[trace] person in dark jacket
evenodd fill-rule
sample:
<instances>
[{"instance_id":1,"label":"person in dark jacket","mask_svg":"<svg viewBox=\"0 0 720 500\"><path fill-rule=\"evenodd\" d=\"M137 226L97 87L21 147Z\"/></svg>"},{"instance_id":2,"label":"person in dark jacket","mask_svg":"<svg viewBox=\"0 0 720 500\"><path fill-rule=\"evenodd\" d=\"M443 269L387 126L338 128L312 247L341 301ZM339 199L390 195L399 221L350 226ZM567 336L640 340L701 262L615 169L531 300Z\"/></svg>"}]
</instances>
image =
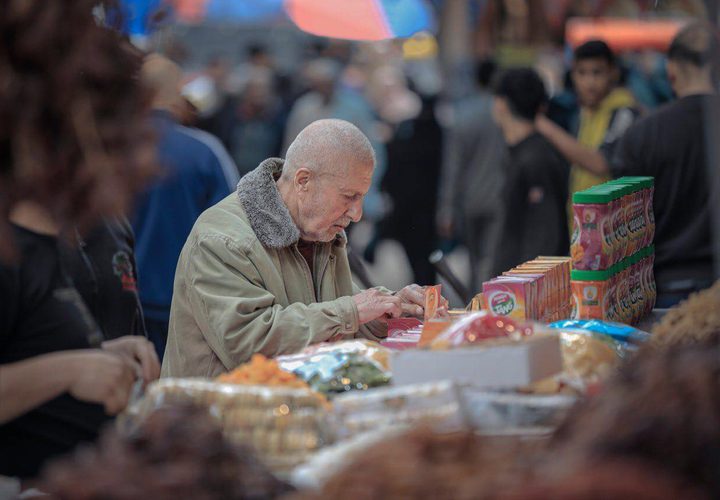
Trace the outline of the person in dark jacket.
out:
<instances>
[{"instance_id":1,"label":"person in dark jacket","mask_svg":"<svg viewBox=\"0 0 720 500\"><path fill-rule=\"evenodd\" d=\"M499 274L521 263L541 255L567 255L569 250L569 237L566 224L565 209L568 193L569 166L550 142L537 132L534 122L547 100L544 85L535 71L528 68L520 68L507 71L500 79L495 89L493 117L501 128L509 149L506 165L506 177L503 195L504 218L499 245L495 258L494 274Z\"/></svg>"},{"instance_id":2,"label":"person in dark jacket","mask_svg":"<svg viewBox=\"0 0 720 500\"><path fill-rule=\"evenodd\" d=\"M159 179L139 196L131 222L135 232L139 291L149 338L155 345L161 360L165 350L176 265L182 248L198 216L208 208L227 196L235 187L239 179L237 169L220 142L208 133L179 125L173 114L182 98L179 91L182 74L179 67L161 55L150 55L143 65L143 79L154 93L152 123L159 139L157 153L159 162L163 170Z\"/></svg>"},{"instance_id":3,"label":"person in dark jacket","mask_svg":"<svg viewBox=\"0 0 720 500\"><path fill-rule=\"evenodd\" d=\"M435 97L422 97L422 104L418 116L401 122L396 126L393 137L387 146L388 162L388 169L382 181L382 188L392 198L392 210L379 225L379 238L393 238L402 245L408 257L414 276L414 282L423 285L432 285L436 281L435 270L428 258L437 245L437 236L434 225L438 201L437 186L439 181L442 158L442 130L435 116Z\"/></svg>"}]
</instances>

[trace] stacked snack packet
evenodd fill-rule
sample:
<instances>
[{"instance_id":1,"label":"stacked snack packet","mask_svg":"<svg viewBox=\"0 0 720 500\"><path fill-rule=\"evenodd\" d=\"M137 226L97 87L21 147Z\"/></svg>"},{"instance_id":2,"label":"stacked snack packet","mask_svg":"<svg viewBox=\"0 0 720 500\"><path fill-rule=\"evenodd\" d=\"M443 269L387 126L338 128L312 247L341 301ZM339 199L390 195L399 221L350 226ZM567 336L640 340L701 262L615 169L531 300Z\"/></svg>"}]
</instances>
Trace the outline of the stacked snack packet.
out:
<instances>
[{"instance_id":1,"label":"stacked snack packet","mask_svg":"<svg viewBox=\"0 0 720 500\"><path fill-rule=\"evenodd\" d=\"M623 177L573 194L574 228L571 241L571 252L574 269L586 271L606 270L615 264L633 255L642 249L651 245L654 238L655 226L653 210L654 181L652 177Z\"/></svg>"},{"instance_id":2,"label":"stacked snack packet","mask_svg":"<svg viewBox=\"0 0 720 500\"><path fill-rule=\"evenodd\" d=\"M654 246L647 246L631 256L613 265L610 269L594 271L573 270L571 274L573 297L573 319L594 319L634 324L651 312L655 304L657 294L653 272L654 256Z\"/></svg>"},{"instance_id":3,"label":"stacked snack packet","mask_svg":"<svg viewBox=\"0 0 720 500\"><path fill-rule=\"evenodd\" d=\"M655 229L653 210L654 182L653 177L624 177L573 194L574 229L571 244L572 261L573 319L599 319L635 323L651 311L654 306L656 293L652 268L654 260L654 249L652 245Z\"/></svg>"},{"instance_id":4,"label":"stacked snack packet","mask_svg":"<svg viewBox=\"0 0 720 500\"><path fill-rule=\"evenodd\" d=\"M571 310L570 257L545 257L541 256L518 266L483 284L483 308L495 314L506 316L521 320L534 320L549 322L569 317Z\"/></svg>"}]
</instances>

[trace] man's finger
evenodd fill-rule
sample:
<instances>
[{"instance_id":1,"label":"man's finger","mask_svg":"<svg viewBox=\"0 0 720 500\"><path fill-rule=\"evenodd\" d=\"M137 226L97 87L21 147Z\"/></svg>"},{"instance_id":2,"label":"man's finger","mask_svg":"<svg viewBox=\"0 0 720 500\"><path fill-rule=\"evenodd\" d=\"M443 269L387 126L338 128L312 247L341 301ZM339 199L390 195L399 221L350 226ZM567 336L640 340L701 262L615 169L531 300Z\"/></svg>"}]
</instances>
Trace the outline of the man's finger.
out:
<instances>
[{"instance_id":1,"label":"man's finger","mask_svg":"<svg viewBox=\"0 0 720 500\"><path fill-rule=\"evenodd\" d=\"M392 318L396 318L401 316L403 311L401 302L400 304L393 302L387 302L385 305L386 310L386 314L389 314Z\"/></svg>"},{"instance_id":2,"label":"man's finger","mask_svg":"<svg viewBox=\"0 0 720 500\"><path fill-rule=\"evenodd\" d=\"M424 304L424 300L425 298L424 293L420 287L413 287L411 286L406 288L406 292L403 297L408 301L418 304Z\"/></svg>"},{"instance_id":3,"label":"man's finger","mask_svg":"<svg viewBox=\"0 0 720 500\"><path fill-rule=\"evenodd\" d=\"M417 305L408 303L401 304L402 313L405 315L414 316L419 317L417 316L422 316L424 311L423 308Z\"/></svg>"}]
</instances>

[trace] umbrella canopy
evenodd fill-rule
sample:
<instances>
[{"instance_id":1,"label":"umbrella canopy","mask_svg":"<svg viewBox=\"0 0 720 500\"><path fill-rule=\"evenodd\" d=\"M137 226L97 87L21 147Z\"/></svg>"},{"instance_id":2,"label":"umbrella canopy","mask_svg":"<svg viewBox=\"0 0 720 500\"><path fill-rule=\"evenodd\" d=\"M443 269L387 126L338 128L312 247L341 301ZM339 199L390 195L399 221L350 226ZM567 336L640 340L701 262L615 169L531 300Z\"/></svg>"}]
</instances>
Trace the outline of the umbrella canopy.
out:
<instances>
[{"instance_id":1,"label":"umbrella canopy","mask_svg":"<svg viewBox=\"0 0 720 500\"><path fill-rule=\"evenodd\" d=\"M285 0L285 9L290 18L304 31L320 36L353 40L366 40L371 41L410 36L421 31L431 31L435 27L432 12L424 0Z\"/></svg>"}]
</instances>

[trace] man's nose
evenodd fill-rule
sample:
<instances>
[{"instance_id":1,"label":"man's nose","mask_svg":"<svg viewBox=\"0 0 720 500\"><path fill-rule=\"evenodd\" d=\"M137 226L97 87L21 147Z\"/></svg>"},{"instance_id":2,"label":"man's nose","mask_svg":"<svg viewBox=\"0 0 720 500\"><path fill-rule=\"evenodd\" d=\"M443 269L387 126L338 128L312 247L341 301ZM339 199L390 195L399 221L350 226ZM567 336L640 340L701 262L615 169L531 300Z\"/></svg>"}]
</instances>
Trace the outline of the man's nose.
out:
<instances>
[{"instance_id":1,"label":"man's nose","mask_svg":"<svg viewBox=\"0 0 720 500\"><path fill-rule=\"evenodd\" d=\"M354 222L358 222L362 216L362 211L363 199L359 199L351 204L351 205L347 212L348 217Z\"/></svg>"}]
</instances>

